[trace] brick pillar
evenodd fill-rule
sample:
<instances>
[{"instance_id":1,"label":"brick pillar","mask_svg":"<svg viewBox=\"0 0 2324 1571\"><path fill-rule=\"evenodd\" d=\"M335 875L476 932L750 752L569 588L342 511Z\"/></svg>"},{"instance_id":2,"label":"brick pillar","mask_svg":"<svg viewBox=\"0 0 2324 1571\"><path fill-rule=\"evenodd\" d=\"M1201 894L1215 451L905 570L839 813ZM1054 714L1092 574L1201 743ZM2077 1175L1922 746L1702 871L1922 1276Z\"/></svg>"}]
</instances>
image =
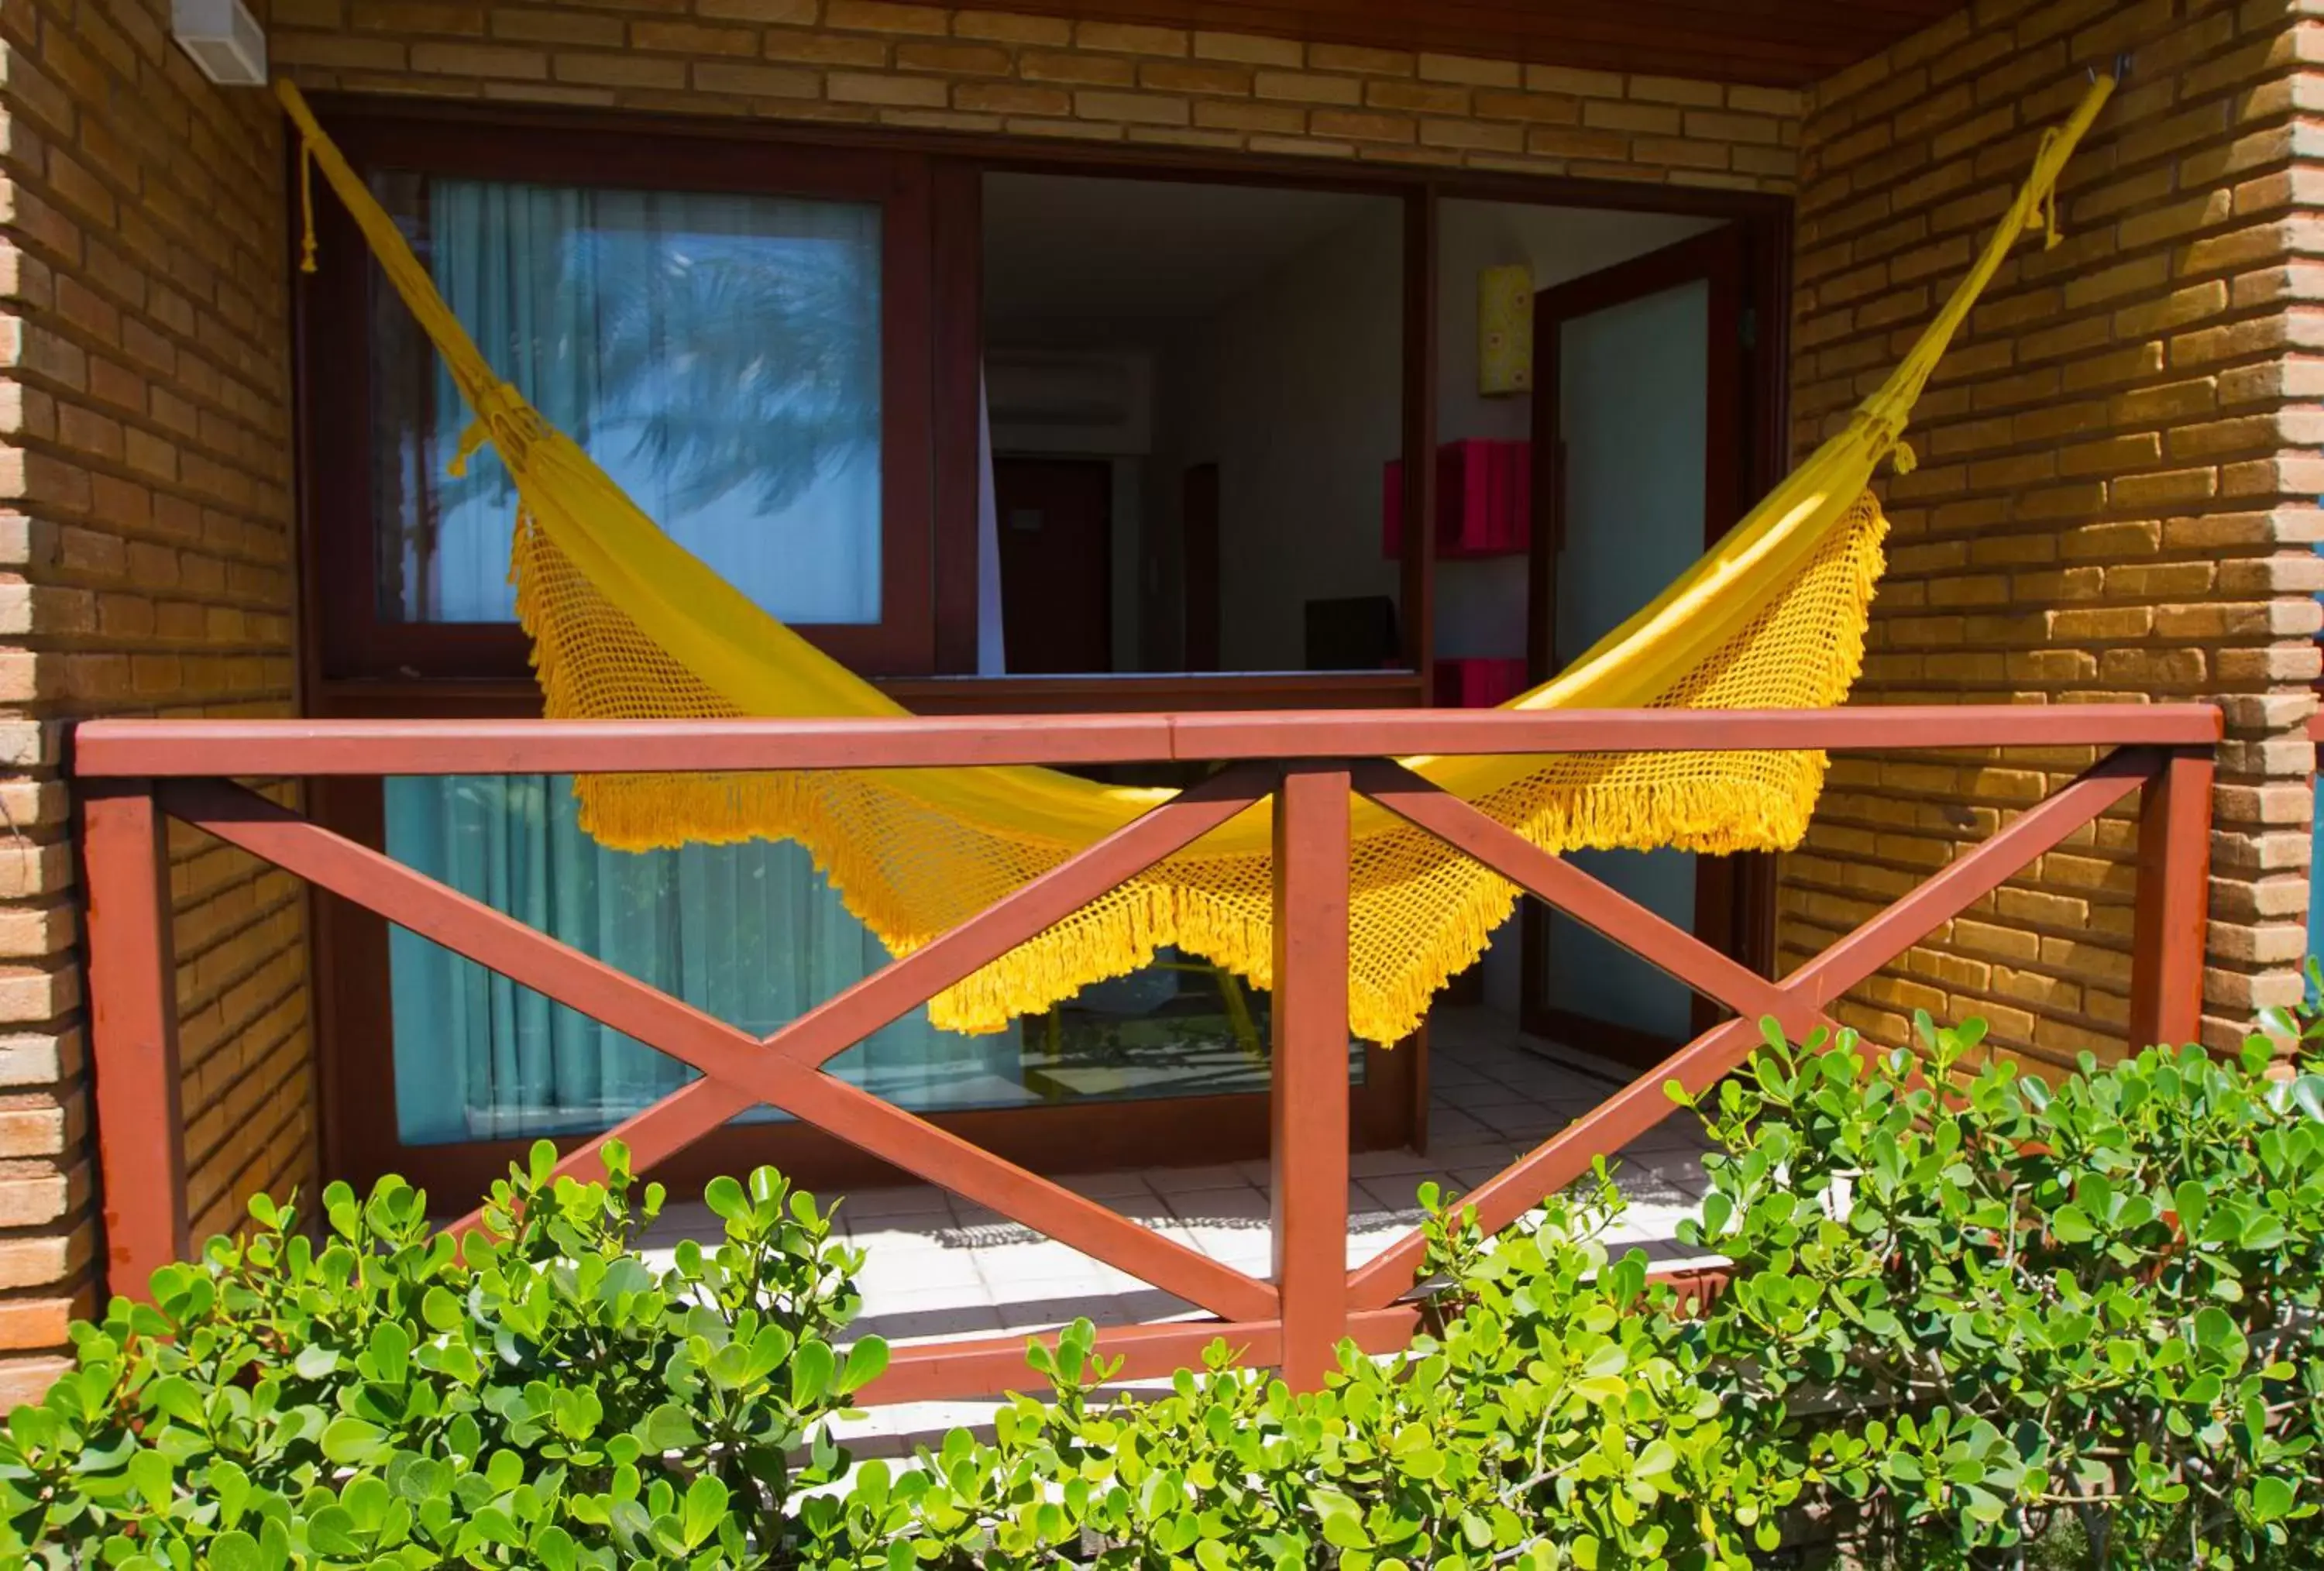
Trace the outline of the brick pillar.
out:
<instances>
[{"instance_id":1,"label":"brick pillar","mask_svg":"<svg viewBox=\"0 0 2324 1571\"><path fill-rule=\"evenodd\" d=\"M2203 1037L2217 1047L2238 1042L2257 1007L2296 999L2308 901L2310 748L2301 735L2318 671L2319 509L2324 380L2310 352L2324 337L2314 137L2298 116L2319 102L2319 31L2295 1L2004 4L1966 10L1815 88L1803 137L1794 388L1794 444L1803 450L1829 431L1926 320L2031 161L2042 128L2064 117L2095 70L2130 52L2133 69L2068 170L2061 188L2061 244L2021 245L1927 393L1909 433L1922 467L1884 484L1895 529L1859 698L1883 703L2220 700L2230 732L2218 775ZM2126 1030L2135 825L2107 818L1858 992L1840 1012L1886 1040L1900 1038L1910 1009L1987 1017L2003 1041L2052 1062L2119 1051ZM2089 761L2075 749L1993 757L1842 762L1807 846L1784 869L1782 950L1791 962Z\"/></svg>"},{"instance_id":2,"label":"brick pillar","mask_svg":"<svg viewBox=\"0 0 2324 1571\"><path fill-rule=\"evenodd\" d=\"M0 1407L35 1393L60 1365L68 1317L91 1308L99 1256L69 793L56 769L66 721L120 713L290 714L293 706L290 429L283 148L273 104L262 91L213 89L169 39L167 0L13 0L1 9L0 315L5 321L0 396ZM180 832L172 870L192 1203L198 1230L228 1226L250 1191L309 1182L311 1114L300 895L291 881Z\"/></svg>"}]
</instances>

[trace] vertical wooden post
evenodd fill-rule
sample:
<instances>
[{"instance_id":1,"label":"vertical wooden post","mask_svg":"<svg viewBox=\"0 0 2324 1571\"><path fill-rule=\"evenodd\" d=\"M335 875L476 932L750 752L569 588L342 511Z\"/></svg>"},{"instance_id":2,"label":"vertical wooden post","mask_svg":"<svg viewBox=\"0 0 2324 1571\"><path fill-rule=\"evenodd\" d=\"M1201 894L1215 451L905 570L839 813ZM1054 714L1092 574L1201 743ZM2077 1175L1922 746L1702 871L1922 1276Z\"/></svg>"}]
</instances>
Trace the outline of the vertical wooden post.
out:
<instances>
[{"instance_id":1,"label":"vertical wooden post","mask_svg":"<svg viewBox=\"0 0 2324 1571\"><path fill-rule=\"evenodd\" d=\"M2200 1040L2207 932L2214 758L2207 749L2171 752L2142 791L2134 919L2134 946L2129 1047L2134 1050L2157 1044L2177 1046Z\"/></svg>"},{"instance_id":2,"label":"vertical wooden post","mask_svg":"<svg viewBox=\"0 0 2324 1571\"><path fill-rule=\"evenodd\" d=\"M1348 927L1351 779L1346 767L1323 764L1287 768L1276 799L1273 834L1274 990L1271 1016L1271 1177L1274 1273L1282 1308L1282 1373L1294 1391L1319 1390L1347 1328L1347 1211L1349 1132Z\"/></svg>"},{"instance_id":3,"label":"vertical wooden post","mask_svg":"<svg viewBox=\"0 0 2324 1571\"><path fill-rule=\"evenodd\" d=\"M91 779L80 782L91 1049L108 1292L143 1299L152 1271L190 1252L166 829L149 780Z\"/></svg>"}]
</instances>

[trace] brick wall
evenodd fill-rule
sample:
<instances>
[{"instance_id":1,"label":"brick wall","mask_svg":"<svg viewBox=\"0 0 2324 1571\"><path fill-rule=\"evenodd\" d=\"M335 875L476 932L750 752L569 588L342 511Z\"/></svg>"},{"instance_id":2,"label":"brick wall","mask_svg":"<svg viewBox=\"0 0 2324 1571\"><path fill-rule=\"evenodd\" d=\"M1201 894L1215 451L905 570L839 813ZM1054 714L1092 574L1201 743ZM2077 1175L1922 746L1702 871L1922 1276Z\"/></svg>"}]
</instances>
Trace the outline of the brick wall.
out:
<instances>
[{"instance_id":1,"label":"brick wall","mask_svg":"<svg viewBox=\"0 0 2324 1571\"><path fill-rule=\"evenodd\" d=\"M860 0L619 0L522 5L432 0L272 0L269 31L274 61L306 87L1248 151L1253 153L1442 163L1547 173L1788 191L1794 172L1798 95L1790 91L1258 37Z\"/></svg>"},{"instance_id":2,"label":"brick wall","mask_svg":"<svg viewBox=\"0 0 2324 1571\"><path fill-rule=\"evenodd\" d=\"M108 713L283 714L292 709L290 420L281 142L270 102L210 88L167 37L168 0L9 0L0 17L0 804L8 844L0 846L0 1409L46 1383L69 1314L87 1310L100 1253L68 797L55 767L64 720ZM291 880L187 836L172 842L192 1206L198 1227L223 1226L252 1189L309 1182L311 1117L300 897Z\"/></svg>"},{"instance_id":3,"label":"brick wall","mask_svg":"<svg viewBox=\"0 0 2324 1571\"><path fill-rule=\"evenodd\" d=\"M2131 51L2131 73L2065 175L2061 245L2022 246L1929 390L1910 435L1923 467L1886 485L1895 531L1861 699L2050 703L2220 698L2231 734L2218 789L2205 1036L2218 1045L2238 1041L2257 1007L2296 998L2308 893L2310 748L2300 735L2318 669L2319 512L2324 226L2316 217L2324 29L2301 19L2303 0L1985 1L1813 89L1801 148L1794 414L1803 451L1827 432L1918 329L2029 162L2041 128L2063 117L2096 69ZM2116 817L2082 834L1862 991L1845 1017L1893 1040L1911 1009L1987 1016L2006 1040L2050 1058L2117 1049L2126 1026L2134 826ZM1794 962L2089 760L2064 751L1987 759L1840 763L1807 850L1787 862L1781 940Z\"/></svg>"}]
</instances>

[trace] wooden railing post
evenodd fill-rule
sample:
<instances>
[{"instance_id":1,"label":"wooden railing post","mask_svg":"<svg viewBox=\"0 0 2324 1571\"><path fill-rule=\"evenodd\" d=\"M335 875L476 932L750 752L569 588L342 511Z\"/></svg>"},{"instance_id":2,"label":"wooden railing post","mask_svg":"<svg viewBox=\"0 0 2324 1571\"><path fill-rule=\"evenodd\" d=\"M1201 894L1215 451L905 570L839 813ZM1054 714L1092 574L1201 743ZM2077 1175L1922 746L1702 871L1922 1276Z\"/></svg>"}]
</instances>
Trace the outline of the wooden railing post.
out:
<instances>
[{"instance_id":1,"label":"wooden railing post","mask_svg":"<svg viewBox=\"0 0 2324 1571\"><path fill-rule=\"evenodd\" d=\"M2181 1045L2200 1040L2208 917L2214 757L2208 748L2172 751L2142 791L2135 893L2129 1048L2135 1051L2154 1044Z\"/></svg>"},{"instance_id":2,"label":"wooden railing post","mask_svg":"<svg viewBox=\"0 0 2324 1571\"><path fill-rule=\"evenodd\" d=\"M166 827L149 780L88 779L80 782L91 1052L108 1293L144 1298L152 1271L190 1252Z\"/></svg>"},{"instance_id":3,"label":"wooden railing post","mask_svg":"<svg viewBox=\"0 0 2324 1571\"><path fill-rule=\"evenodd\" d=\"M1281 1304L1283 1376L1295 1391L1319 1390L1346 1332L1349 1138L1349 934L1350 773L1343 765L1289 767L1276 799L1273 828L1273 994L1271 1021L1271 1211L1275 1277Z\"/></svg>"}]
</instances>

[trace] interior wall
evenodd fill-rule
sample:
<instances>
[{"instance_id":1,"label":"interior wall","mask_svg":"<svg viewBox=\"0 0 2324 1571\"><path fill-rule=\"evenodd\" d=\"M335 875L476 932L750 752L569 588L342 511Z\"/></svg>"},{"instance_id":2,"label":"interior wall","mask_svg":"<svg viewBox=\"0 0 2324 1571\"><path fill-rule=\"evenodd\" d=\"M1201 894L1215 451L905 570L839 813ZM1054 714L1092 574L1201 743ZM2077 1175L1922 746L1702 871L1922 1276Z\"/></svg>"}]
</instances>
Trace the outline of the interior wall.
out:
<instances>
[{"instance_id":1,"label":"interior wall","mask_svg":"<svg viewBox=\"0 0 2324 1571\"><path fill-rule=\"evenodd\" d=\"M1440 370L1436 411L1440 439L1524 439L1531 436L1531 397L1523 394L1489 396L1479 393L1478 278L1485 268L1520 263L1529 267L1536 291L1551 287L1703 233L1723 221L1699 216L1582 208L1452 199L1440 204L1436 313ZM1521 559L1439 562L1437 568L1436 654L1441 658L1506 656L1523 651L1526 618L1525 573Z\"/></svg>"},{"instance_id":2,"label":"interior wall","mask_svg":"<svg viewBox=\"0 0 2324 1571\"><path fill-rule=\"evenodd\" d=\"M1194 331L1163 363L1165 420L1157 506L1154 568L1170 576L1179 476L1189 465L1214 461L1220 468L1221 669L1257 671L1304 669L1304 605L1313 599L1397 594L1398 568L1381 554L1382 468L1401 447L1402 205L1384 199L1298 254Z\"/></svg>"}]
</instances>

